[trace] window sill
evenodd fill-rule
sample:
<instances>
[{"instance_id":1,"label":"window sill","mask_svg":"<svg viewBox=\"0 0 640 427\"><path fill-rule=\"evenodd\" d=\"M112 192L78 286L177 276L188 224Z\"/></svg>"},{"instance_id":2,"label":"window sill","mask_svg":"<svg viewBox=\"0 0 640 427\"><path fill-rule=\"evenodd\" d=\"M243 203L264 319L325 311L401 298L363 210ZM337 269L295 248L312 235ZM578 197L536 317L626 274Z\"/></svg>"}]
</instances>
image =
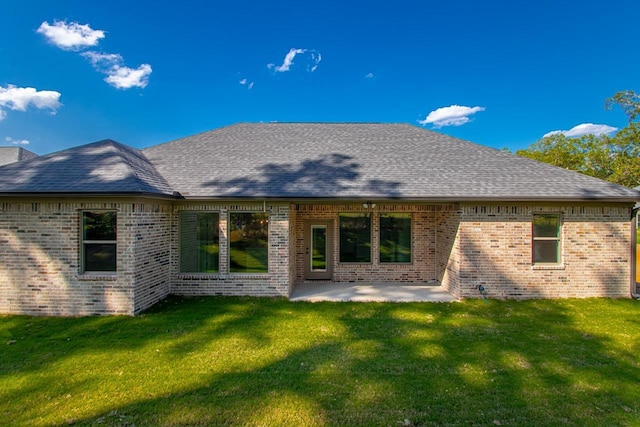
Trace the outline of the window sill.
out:
<instances>
[{"instance_id":1,"label":"window sill","mask_svg":"<svg viewBox=\"0 0 640 427\"><path fill-rule=\"evenodd\" d=\"M412 260L411 262L379 262L378 264L382 266L409 266L413 265L413 264Z\"/></svg>"},{"instance_id":2,"label":"window sill","mask_svg":"<svg viewBox=\"0 0 640 427\"><path fill-rule=\"evenodd\" d=\"M267 273L229 273L227 276L228 278L233 279L241 278L242 279L267 279L271 276Z\"/></svg>"},{"instance_id":3,"label":"window sill","mask_svg":"<svg viewBox=\"0 0 640 427\"><path fill-rule=\"evenodd\" d=\"M83 281L117 281L117 273L83 273L76 276L77 279Z\"/></svg>"},{"instance_id":4,"label":"window sill","mask_svg":"<svg viewBox=\"0 0 640 427\"><path fill-rule=\"evenodd\" d=\"M536 264L532 265L532 270L564 270L565 268L564 264Z\"/></svg>"},{"instance_id":5,"label":"window sill","mask_svg":"<svg viewBox=\"0 0 640 427\"><path fill-rule=\"evenodd\" d=\"M234 279L267 279L271 276L267 273L178 273L177 276L178 279L213 279L217 280Z\"/></svg>"}]
</instances>

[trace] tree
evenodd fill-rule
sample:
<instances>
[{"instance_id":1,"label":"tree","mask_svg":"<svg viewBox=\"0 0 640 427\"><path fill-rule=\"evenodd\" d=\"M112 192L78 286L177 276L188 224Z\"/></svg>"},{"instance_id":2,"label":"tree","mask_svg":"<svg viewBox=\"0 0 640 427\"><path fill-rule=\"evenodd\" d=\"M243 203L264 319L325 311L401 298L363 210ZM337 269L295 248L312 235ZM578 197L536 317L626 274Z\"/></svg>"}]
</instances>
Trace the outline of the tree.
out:
<instances>
[{"instance_id":1,"label":"tree","mask_svg":"<svg viewBox=\"0 0 640 427\"><path fill-rule=\"evenodd\" d=\"M640 125L636 120L640 115L640 96L631 91L620 91L604 102L608 109L615 105L619 105L623 109L629 120L628 126L617 132L614 136L600 135L584 135L573 139L561 134L556 134L542 138L526 149L516 151L517 155L540 161L626 186L633 187L640 185Z\"/></svg>"},{"instance_id":2,"label":"tree","mask_svg":"<svg viewBox=\"0 0 640 427\"><path fill-rule=\"evenodd\" d=\"M634 122L640 113L640 95L631 90L626 90L624 91L620 91L605 100L605 108L610 109L616 105L620 106L628 117L629 123Z\"/></svg>"}]
</instances>

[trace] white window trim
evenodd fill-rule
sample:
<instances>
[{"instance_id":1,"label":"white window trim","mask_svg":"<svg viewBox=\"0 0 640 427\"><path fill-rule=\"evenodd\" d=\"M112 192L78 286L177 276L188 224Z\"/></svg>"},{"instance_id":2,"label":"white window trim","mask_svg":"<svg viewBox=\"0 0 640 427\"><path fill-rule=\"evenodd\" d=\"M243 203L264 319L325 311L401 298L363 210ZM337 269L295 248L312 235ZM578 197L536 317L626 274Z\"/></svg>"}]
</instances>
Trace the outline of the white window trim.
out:
<instances>
[{"instance_id":1,"label":"white window trim","mask_svg":"<svg viewBox=\"0 0 640 427\"><path fill-rule=\"evenodd\" d=\"M109 209L85 209L80 211L80 225L79 229L80 237L80 274L84 276L93 276L108 277L117 275L118 269L117 249L118 245L117 238L118 234L117 227L117 220L118 214L117 210ZM84 213L108 213L112 212L116 214L116 240L88 240L84 239ZM100 271L96 270L87 271L86 269L85 248L87 244L111 244L115 245L116 261L115 271Z\"/></svg>"},{"instance_id":2,"label":"white window trim","mask_svg":"<svg viewBox=\"0 0 640 427\"><path fill-rule=\"evenodd\" d=\"M564 222L562 212L546 212L536 212L532 214L531 223L531 258L532 268L536 270L560 270L564 269L564 262L563 251L564 247L563 240L564 232L563 228ZM534 237L534 220L536 215L554 215L558 217L559 223L559 237ZM558 241L558 251L557 255L558 259L556 262L535 262L534 258L535 244L536 241Z\"/></svg>"}]
</instances>

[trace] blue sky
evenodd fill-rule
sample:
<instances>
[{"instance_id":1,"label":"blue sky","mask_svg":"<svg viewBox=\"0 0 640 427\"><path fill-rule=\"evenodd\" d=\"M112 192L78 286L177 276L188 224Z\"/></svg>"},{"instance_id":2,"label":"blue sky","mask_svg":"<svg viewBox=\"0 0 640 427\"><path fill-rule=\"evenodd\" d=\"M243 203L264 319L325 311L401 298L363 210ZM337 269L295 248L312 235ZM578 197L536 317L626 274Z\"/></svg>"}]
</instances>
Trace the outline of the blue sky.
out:
<instances>
[{"instance_id":1,"label":"blue sky","mask_svg":"<svg viewBox=\"0 0 640 427\"><path fill-rule=\"evenodd\" d=\"M626 118L620 110L605 111L604 99L623 89L640 90L640 1L536 1L374 2L368 1L292 2L116 1L10 1L2 6L0 17L0 145L19 145L41 154L107 138L140 148L238 122L305 121L408 123L498 148L522 149L552 131L611 132L626 125Z\"/></svg>"}]
</instances>

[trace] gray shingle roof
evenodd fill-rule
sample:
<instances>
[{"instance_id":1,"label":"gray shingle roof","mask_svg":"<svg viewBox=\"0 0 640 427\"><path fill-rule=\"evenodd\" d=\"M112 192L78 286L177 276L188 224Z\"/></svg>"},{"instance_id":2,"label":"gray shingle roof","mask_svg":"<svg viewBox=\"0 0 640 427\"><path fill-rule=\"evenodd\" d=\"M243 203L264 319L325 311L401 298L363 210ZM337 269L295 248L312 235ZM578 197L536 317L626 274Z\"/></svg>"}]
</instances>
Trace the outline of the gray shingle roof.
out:
<instances>
[{"instance_id":1,"label":"gray shingle roof","mask_svg":"<svg viewBox=\"0 0 640 427\"><path fill-rule=\"evenodd\" d=\"M591 200L640 201L640 192L573 172L406 124L300 123L270 123L266 124L238 124L150 147L141 151L110 140L101 141L16 163L0 166L0 194L40 193L93 194L151 194L170 196L175 190L188 198L269 198L292 199L315 198L340 199L398 199L440 201L486 200Z\"/></svg>"},{"instance_id":2,"label":"gray shingle roof","mask_svg":"<svg viewBox=\"0 0 640 427\"><path fill-rule=\"evenodd\" d=\"M219 198L397 198L421 200L639 200L640 194L631 189L500 151L406 124L290 123L247 124L243 123L203 133L144 149L143 153L172 187L186 197Z\"/></svg>"},{"instance_id":3,"label":"gray shingle roof","mask_svg":"<svg viewBox=\"0 0 640 427\"><path fill-rule=\"evenodd\" d=\"M110 140L104 140L16 163L0 166L0 193L71 193L146 194L171 195L173 191L166 181L147 160L141 151Z\"/></svg>"},{"instance_id":4,"label":"gray shingle roof","mask_svg":"<svg viewBox=\"0 0 640 427\"><path fill-rule=\"evenodd\" d=\"M32 152L21 147L0 147L0 166L37 157L39 156Z\"/></svg>"}]
</instances>

